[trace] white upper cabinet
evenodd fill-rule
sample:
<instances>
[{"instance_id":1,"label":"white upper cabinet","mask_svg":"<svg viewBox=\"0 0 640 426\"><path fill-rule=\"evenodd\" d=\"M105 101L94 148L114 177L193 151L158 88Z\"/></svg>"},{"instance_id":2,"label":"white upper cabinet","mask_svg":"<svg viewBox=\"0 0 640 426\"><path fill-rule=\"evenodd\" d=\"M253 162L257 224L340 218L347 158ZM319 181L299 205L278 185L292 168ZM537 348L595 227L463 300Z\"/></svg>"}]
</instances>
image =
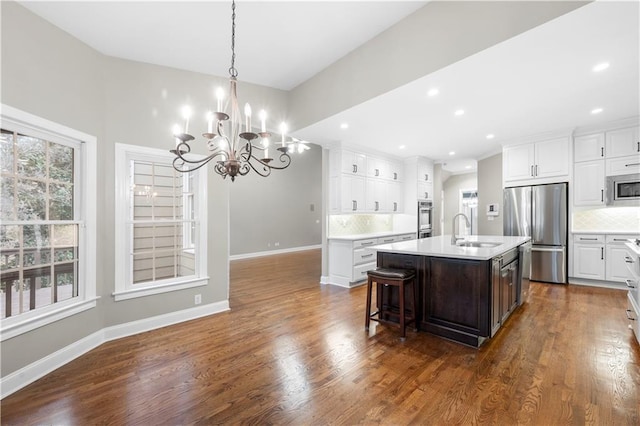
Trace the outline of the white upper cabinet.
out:
<instances>
[{"instance_id":1,"label":"white upper cabinet","mask_svg":"<svg viewBox=\"0 0 640 426\"><path fill-rule=\"evenodd\" d=\"M535 144L535 157L536 161L535 168L535 178L563 176L569 175L570 164L569 163L569 150L570 146L568 138L558 138L550 140L539 142Z\"/></svg>"},{"instance_id":2,"label":"white upper cabinet","mask_svg":"<svg viewBox=\"0 0 640 426\"><path fill-rule=\"evenodd\" d=\"M418 182L429 182L433 183L433 179L434 168L433 161L422 157L417 159L417 176Z\"/></svg>"},{"instance_id":3,"label":"white upper cabinet","mask_svg":"<svg viewBox=\"0 0 640 426\"><path fill-rule=\"evenodd\" d=\"M530 180L548 178L568 178L570 168L569 159L570 150L569 139L565 137L514 146L508 146L503 149L503 165L504 181Z\"/></svg>"},{"instance_id":4,"label":"white upper cabinet","mask_svg":"<svg viewBox=\"0 0 640 426\"><path fill-rule=\"evenodd\" d=\"M404 167L403 162L393 160L388 162L388 178L393 181L402 182L404 178Z\"/></svg>"},{"instance_id":5,"label":"white upper cabinet","mask_svg":"<svg viewBox=\"0 0 640 426\"><path fill-rule=\"evenodd\" d=\"M594 134L578 136L574 138L574 162L579 162L597 160L605 158L605 133L597 133Z\"/></svg>"},{"instance_id":6,"label":"white upper cabinet","mask_svg":"<svg viewBox=\"0 0 640 426\"><path fill-rule=\"evenodd\" d=\"M388 173L389 166L387 161L383 159L374 157L369 157L367 161L367 178L375 178L382 179L387 177Z\"/></svg>"},{"instance_id":7,"label":"white upper cabinet","mask_svg":"<svg viewBox=\"0 0 640 426\"><path fill-rule=\"evenodd\" d=\"M371 212L388 212L387 191L387 182L379 179L366 179L366 189L365 200L366 198L365 210Z\"/></svg>"},{"instance_id":8,"label":"white upper cabinet","mask_svg":"<svg viewBox=\"0 0 640 426\"><path fill-rule=\"evenodd\" d=\"M388 208L391 212L396 213L402 213L404 208L404 195L403 197L404 190L402 182L392 181L394 182L387 182L387 194Z\"/></svg>"},{"instance_id":9,"label":"white upper cabinet","mask_svg":"<svg viewBox=\"0 0 640 426\"><path fill-rule=\"evenodd\" d=\"M340 179L340 191L341 208L337 210L346 213L360 213L366 211L365 198L365 179L358 176L350 176L345 174Z\"/></svg>"},{"instance_id":10,"label":"white upper cabinet","mask_svg":"<svg viewBox=\"0 0 640 426\"><path fill-rule=\"evenodd\" d=\"M535 161L534 156L534 144L526 144L515 146L505 147L503 151L503 167L504 179L507 181L532 179L534 176L534 165Z\"/></svg>"},{"instance_id":11,"label":"white upper cabinet","mask_svg":"<svg viewBox=\"0 0 640 426\"><path fill-rule=\"evenodd\" d=\"M351 174L361 176L365 176L367 172L367 159L366 155L346 150L341 150L341 169L342 173Z\"/></svg>"},{"instance_id":12,"label":"white upper cabinet","mask_svg":"<svg viewBox=\"0 0 640 426\"><path fill-rule=\"evenodd\" d=\"M640 131L638 127L633 127L629 128L621 129L606 132L606 154L607 158L619 157L633 155L640 155Z\"/></svg>"},{"instance_id":13,"label":"white upper cabinet","mask_svg":"<svg viewBox=\"0 0 640 426\"><path fill-rule=\"evenodd\" d=\"M605 193L605 164L604 160L597 160L593 161L581 162L575 164L574 169L574 182L573 186L574 200L574 205L604 205Z\"/></svg>"}]
</instances>

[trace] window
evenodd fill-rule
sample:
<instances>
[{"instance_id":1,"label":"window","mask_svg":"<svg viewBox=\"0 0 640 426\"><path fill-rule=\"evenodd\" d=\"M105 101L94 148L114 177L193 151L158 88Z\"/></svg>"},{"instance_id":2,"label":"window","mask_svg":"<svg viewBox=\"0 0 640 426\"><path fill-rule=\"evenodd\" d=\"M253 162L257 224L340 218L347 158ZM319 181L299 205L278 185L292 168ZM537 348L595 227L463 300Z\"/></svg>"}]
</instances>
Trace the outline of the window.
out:
<instances>
[{"instance_id":1,"label":"window","mask_svg":"<svg viewBox=\"0 0 640 426\"><path fill-rule=\"evenodd\" d=\"M95 306L95 138L4 105L0 133L0 184L1 190L0 223L0 315L3 330L2 339L6 339L67 316Z\"/></svg>"},{"instance_id":2,"label":"window","mask_svg":"<svg viewBox=\"0 0 640 426\"><path fill-rule=\"evenodd\" d=\"M169 152L137 146L116 144L116 177L117 181L116 220L116 290L114 294L116 301L207 284L206 257L206 169L186 174L176 171L172 165L173 157Z\"/></svg>"}]
</instances>

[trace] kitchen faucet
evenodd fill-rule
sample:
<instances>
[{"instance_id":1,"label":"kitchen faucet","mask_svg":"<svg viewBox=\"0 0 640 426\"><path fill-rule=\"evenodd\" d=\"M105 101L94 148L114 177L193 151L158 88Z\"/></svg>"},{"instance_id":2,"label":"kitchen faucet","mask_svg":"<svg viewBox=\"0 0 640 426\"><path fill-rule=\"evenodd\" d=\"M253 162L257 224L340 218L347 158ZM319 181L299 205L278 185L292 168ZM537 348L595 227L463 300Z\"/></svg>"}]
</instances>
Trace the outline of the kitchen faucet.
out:
<instances>
[{"instance_id":1,"label":"kitchen faucet","mask_svg":"<svg viewBox=\"0 0 640 426\"><path fill-rule=\"evenodd\" d=\"M455 246L458 240L462 240L465 238L460 238L456 237L456 219L460 216L464 217L466 224L467 227L471 227L470 222L468 218L465 214L461 213L457 213L453 218L452 221L452 233L451 244Z\"/></svg>"}]
</instances>

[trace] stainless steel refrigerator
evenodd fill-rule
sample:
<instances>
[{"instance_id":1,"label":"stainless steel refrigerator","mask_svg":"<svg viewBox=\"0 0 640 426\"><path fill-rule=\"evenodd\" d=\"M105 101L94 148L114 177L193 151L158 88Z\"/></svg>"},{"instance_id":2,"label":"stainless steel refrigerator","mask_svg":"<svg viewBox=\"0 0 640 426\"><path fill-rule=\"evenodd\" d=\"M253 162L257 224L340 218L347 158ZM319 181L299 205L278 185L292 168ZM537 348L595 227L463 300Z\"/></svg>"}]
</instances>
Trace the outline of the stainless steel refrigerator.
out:
<instances>
[{"instance_id":1,"label":"stainless steel refrigerator","mask_svg":"<svg viewBox=\"0 0 640 426\"><path fill-rule=\"evenodd\" d=\"M505 236L528 236L532 237L531 260L531 280L555 283L567 283L567 183L520 187L504 188L504 215L503 228Z\"/></svg>"}]
</instances>

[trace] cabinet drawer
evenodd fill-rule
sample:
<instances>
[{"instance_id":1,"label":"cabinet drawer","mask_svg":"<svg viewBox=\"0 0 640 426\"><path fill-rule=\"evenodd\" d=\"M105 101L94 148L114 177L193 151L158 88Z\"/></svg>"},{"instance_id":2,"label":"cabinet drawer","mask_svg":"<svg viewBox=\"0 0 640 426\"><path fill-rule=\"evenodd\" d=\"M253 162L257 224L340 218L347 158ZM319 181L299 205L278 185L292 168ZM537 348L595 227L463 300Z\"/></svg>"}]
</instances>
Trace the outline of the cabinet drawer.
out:
<instances>
[{"instance_id":1,"label":"cabinet drawer","mask_svg":"<svg viewBox=\"0 0 640 426\"><path fill-rule=\"evenodd\" d=\"M372 246L378 244L378 240L376 238L373 238L369 239L357 240L353 242L353 248L356 249L361 247L365 247Z\"/></svg>"},{"instance_id":2,"label":"cabinet drawer","mask_svg":"<svg viewBox=\"0 0 640 426\"><path fill-rule=\"evenodd\" d=\"M375 261L373 262L354 266L353 271L353 276L354 282L365 280L367 277L367 271L376 269L376 263Z\"/></svg>"},{"instance_id":3,"label":"cabinet drawer","mask_svg":"<svg viewBox=\"0 0 640 426\"><path fill-rule=\"evenodd\" d=\"M628 239L633 239L640 238L640 236L636 235L628 234L630 235L607 235L606 238L606 244L618 244L622 245L627 242Z\"/></svg>"},{"instance_id":4,"label":"cabinet drawer","mask_svg":"<svg viewBox=\"0 0 640 426\"><path fill-rule=\"evenodd\" d=\"M358 264L368 263L376 260L374 251L366 248L360 248L354 250L354 265L360 265Z\"/></svg>"},{"instance_id":5,"label":"cabinet drawer","mask_svg":"<svg viewBox=\"0 0 640 426\"><path fill-rule=\"evenodd\" d=\"M398 236L398 241L406 241L416 239L416 235L412 233L410 234L405 234Z\"/></svg>"},{"instance_id":6,"label":"cabinet drawer","mask_svg":"<svg viewBox=\"0 0 640 426\"><path fill-rule=\"evenodd\" d=\"M381 237L377 239L377 244L387 244L392 243L398 241L398 236L390 236L386 237Z\"/></svg>"},{"instance_id":7,"label":"cabinet drawer","mask_svg":"<svg viewBox=\"0 0 640 426\"><path fill-rule=\"evenodd\" d=\"M610 176L632 174L640 173L640 155L632 155L629 156L606 160L606 175Z\"/></svg>"},{"instance_id":8,"label":"cabinet drawer","mask_svg":"<svg viewBox=\"0 0 640 426\"><path fill-rule=\"evenodd\" d=\"M605 236L602 234L574 234L573 238L574 242L579 243L601 243L599 244L605 243Z\"/></svg>"}]
</instances>

